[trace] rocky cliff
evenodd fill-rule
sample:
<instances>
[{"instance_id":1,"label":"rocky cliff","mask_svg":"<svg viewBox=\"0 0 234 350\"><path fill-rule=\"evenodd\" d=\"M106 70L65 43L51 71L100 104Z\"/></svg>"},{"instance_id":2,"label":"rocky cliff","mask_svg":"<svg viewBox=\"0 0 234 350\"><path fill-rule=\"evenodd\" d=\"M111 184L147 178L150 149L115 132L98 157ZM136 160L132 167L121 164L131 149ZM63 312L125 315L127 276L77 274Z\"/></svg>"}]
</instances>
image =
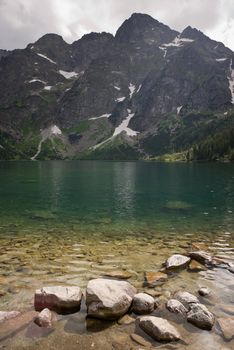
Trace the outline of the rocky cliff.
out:
<instances>
[{"instance_id":1,"label":"rocky cliff","mask_svg":"<svg viewBox=\"0 0 234 350\"><path fill-rule=\"evenodd\" d=\"M147 15L134 13L117 31L115 37L107 33L92 33L69 45L57 34L47 34L34 43L28 45L25 49L8 52L0 49L0 159L55 159L59 158L132 159L153 157L168 153L188 150L211 135L234 125L234 53L221 43L210 39L198 30L188 26L181 34Z\"/></svg>"}]
</instances>

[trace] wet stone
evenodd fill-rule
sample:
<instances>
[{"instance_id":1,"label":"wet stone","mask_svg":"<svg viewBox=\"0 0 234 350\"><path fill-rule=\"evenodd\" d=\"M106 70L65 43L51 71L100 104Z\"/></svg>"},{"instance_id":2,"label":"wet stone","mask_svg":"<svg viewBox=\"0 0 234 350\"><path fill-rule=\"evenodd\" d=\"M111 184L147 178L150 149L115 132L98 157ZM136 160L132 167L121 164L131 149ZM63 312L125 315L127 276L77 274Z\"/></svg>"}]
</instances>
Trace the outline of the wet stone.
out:
<instances>
[{"instance_id":1,"label":"wet stone","mask_svg":"<svg viewBox=\"0 0 234 350\"><path fill-rule=\"evenodd\" d=\"M213 314L207 309L205 305L198 303L193 303L191 304L190 305L190 310L188 314L187 315L187 321L191 323L199 328L207 330L211 330L214 324L215 320L215 318Z\"/></svg>"},{"instance_id":2,"label":"wet stone","mask_svg":"<svg viewBox=\"0 0 234 350\"><path fill-rule=\"evenodd\" d=\"M189 271L193 272L206 271L206 268L201 264L195 260L192 260L189 265L188 268Z\"/></svg>"},{"instance_id":3,"label":"wet stone","mask_svg":"<svg viewBox=\"0 0 234 350\"><path fill-rule=\"evenodd\" d=\"M144 285L148 286L146 287L154 288L156 285L161 284L167 281L168 277L168 275L164 273L160 272L145 272L145 280Z\"/></svg>"},{"instance_id":4,"label":"wet stone","mask_svg":"<svg viewBox=\"0 0 234 350\"><path fill-rule=\"evenodd\" d=\"M36 317L34 321L36 325L37 324L40 327L48 328L52 327L52 314L50 310L46 308L40 312Z\"/></svg>"},{"instance_id":5,"label":"wet stone","mask_svg":"<svg viewBox=\"0 0 234 350\"><path fill-rule=\"evenodd\" d=\"M151 346L150 342L146 341L144 338L137 334L134 333L130 335L131 339L137 343L138 344L145 347Z\"/></svg>"},{"instance_id":6,"label":"wet stone","mask_svg":"<svg viewBox=\"0 0 234 350\"><path fill-rule=\"evenodd\" d=\"M139 319L139 325L141 329L154 339L158 341L166 341L168 342L177 340L181 339L181 336L177 329L165 319L159 317L151 316L144 316Z\"/></svg>"},{"instance_id":7,"label":"wet stone","mask_svg":"<svg viewBox=\"0 0 234 350\"><path fill-rule=\"evenodd\" d=\"M178 254L174 254L169 258L167 259L166 264L166 269L169 270L173 270L182 269L186 267L189 263L192 260L188 257L183 255Z\"/></svg>"},{"instance_id":8,"label":"wet stone","mask_svg":"<svg viewBox=\"0 0 234 350\"><path fill-rule=\"evenodd\" d=\"M137 314L148 314L154 311L154 306L155 302L153 297L145 293L139 293L134 296L132 304L132 311Z\"/></svg>"},{"instance_id":9,"label":"wet stone","mask_svg":"<svg viewBox=\"0 0 234 350\"><path fill-rule=\"evenodd\" d=\"M210 295L211 292L209 288L205 287L201 287L198 291L199 295L203 296L207 296Z\"/></svg>"},{"instance_id":10,"label":"wet stone","mask_svg":"<svg viewBox=\"0 0 234 350\"><path fill-rule=\"evenodd\" d=\"M218 319L218 323L220 327L224 338L228 341L234 339L234 319L230 317L226 317L224 318L220 318Z\"/></svg>"}]
</instances>

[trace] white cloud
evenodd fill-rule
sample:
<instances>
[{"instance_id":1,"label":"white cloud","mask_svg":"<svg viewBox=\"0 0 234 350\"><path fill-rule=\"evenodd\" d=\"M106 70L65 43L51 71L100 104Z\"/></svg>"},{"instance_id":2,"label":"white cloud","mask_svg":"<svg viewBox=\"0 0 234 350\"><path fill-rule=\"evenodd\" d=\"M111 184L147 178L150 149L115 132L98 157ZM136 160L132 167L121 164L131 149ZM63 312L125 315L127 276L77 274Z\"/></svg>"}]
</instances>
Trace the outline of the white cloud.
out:
<instances>
[{"instance_id":1,"label":"white cloud","mask_svg":"<svg viewBox=\"0 0 234 350\"><path fill-rule=\"evenodd\" d=\"M215 39L222 41L234 50L234 0L132 0L52 0L0 0L0 48L23 48L30 42L34 42L45 33L52 32L62 35L66 41L71 42L78 39L84 34L93 31L106 31L114 34L123 21L127 18L134 12L148 13L160 21L179 31L183 30L186 26L190 25L201 30Z\"/></svg>"}]
</instances>

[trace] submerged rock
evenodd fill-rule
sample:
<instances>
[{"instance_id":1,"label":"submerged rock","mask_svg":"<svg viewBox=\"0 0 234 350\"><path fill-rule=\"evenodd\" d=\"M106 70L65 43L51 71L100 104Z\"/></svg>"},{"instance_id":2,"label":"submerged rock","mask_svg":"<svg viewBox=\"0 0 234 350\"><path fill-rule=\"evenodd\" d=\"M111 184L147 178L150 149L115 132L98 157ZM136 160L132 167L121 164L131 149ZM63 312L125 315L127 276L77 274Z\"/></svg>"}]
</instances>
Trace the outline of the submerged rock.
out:
<instances>
[{"instance_id":1,"label":"submerged rock","mask_svg":"<svg viewBox=\"0 0 234 350\"><path fill-rule=\"evenodd\" d=\"M192 272L206 271L206 268L201 264L195 260L191 260L191 261L188 267L188 270Z\"/></svg>"},{"instance_id":2,"label":"submerged rock","mask_svg":"<svg viewBox=\"0 0 234 350\"><path fill-rule=\"evenodd\" d=\"M143 347L147 347L151 346L150 342L146 341L144 338L137 334L134 333L130 335L131 339L140 345L145 346Z\"/></svg>"},{"instance_id":3,"label":"submerged rock","mask_svg":"<svg viewBox=\"0 0 234 350\"><path fill-rule=\"evenodd\" d=\"M189 253L190 258L195 260L199 262L204 265L211 265L212 263L212 259L213 259L211 255L204 251L200 250L196 251L194 251Z\"/></svg>"},{"instance_id":4,"label":"submerged rock","mask_svg":"<svg viewBox=\"0 0 234 350\"><path fill-rule=\"evenodd\" d=\"M20 312L18 311L0 311L0 323L5 321L16 317L20 315Z\"/></svg>"},{"instance_id":5,"label":"submerged rock","mask_svg":"<svg viewBox=\"0 0 234 350\"><path fill-rule=\"evenodd\" d=\"M172 325L165 319L159 317L151 316L142 316L139 320L139 324L140 328L146 332L146 333L154 339L158 341L172 341L181 339L181 336L177 329Z\"/></svg>"},{"instance_id":6,"label":"submerged rock","mask_svg":"<svg viewBox=\"0 0 234 350\"><path fill-rule=\"evenodd\" d=\"M87 286L86 295L86 299L87 311L88 315L94 317L104 319L117 319L125 314L129 309L131 305L133 298L136 293L136 290L129 282L123 281L114 280L98 278L90 281Z\"/></svg>"},{"instance_id":7,"label":"submerged rock","mask_svg":"<svg viewBox=\"0 0 234 350\"><path fill-rule=\"evenodd\" d=\"M80 288L75 286L53 286L49 287L44 287L41 289L36 290L34 300L35 311L40 311L46 308L56 311L59 313L66 313L75 311L79 311L83 294Z\"/></svg>"},{"instance_id":8,"label":"submerged rock","mask_svg":"<svg viewBox=\"0 0 234 350\"><path fill-rule=\"evenodd\" d=\"M185 268L189 263L192 260L188 257L183 255L178 254L174 254L169 258L167 259L166 264L166 269L169 270L173 270Z\"/></svg>"},{"instance_id":9,"label":"submerged rock","mask_svg":"<svg viewBox=\"0 0 234 350\"><path fill-rule=\"evenodd\" d=\"M149 287L152 288L159 284L163 283L164 282L168 279L168 275L164 273L160 272L145 272L145 280L144 285Z\"/></svg>"},{"instance_id":10,"label":"submerged rock","mask_svg":"<svg viewBox=\"0 0 234 350\"><path fill-rule=\"evenodd\" d=\"M166 306L169 311L175 313L185 316L187 314L188 310L179 300L174 299L170 299L167 303Z\"/></svg>"},{"instance_id":11,"label":"submerged rock","mask_svg":"<svg viewBox=\"0 0 234 350\"><path fill-rule=\"evenodd\" d=\"M222 332L223 335L226 340L229 341L233 339L234 339L234 319L230 317L223 317L218 319L218 323Z\"/></svg>"},{"instance_id":12,"label":"submerged rock","mask_svg":"<svg viewBox=\"0 0 234 350\"><path fill-rule=\"evenodd\" d=\"M210 294L211 292L209 288L205 287L201 287L198 291L198 293L202 296L206 296Z\"/></svg>"},{"instance_id":13,"label":"submerged rock","mask_svg":"<svg viewBox=\"0 0 234 350\"><path fill-rule=\"evenodd\" d=\"M187 309L189 305L193 303L199 303L199 301L197 297L190 293L185 291L180 291L175 293L174 298L179 301L180 301Z\"/></svg>"},{"instance_id":14,"label":"submerged rock","mask_svg":"<svg viewBox=\"0 0 234 350\"><path fill-rule=\"evenodd\" d=\"M207 309L205 305L198 303L193 303L191 304L190 305L190 310L188 314L187 315L187 321L191 323L199 328L207 330L211 330L214 324L215 320L215 318L213 314Z\"/></svg>"},{"instance_id":15,"label":"submerged rock","mask_svg":"<svg viewBox=\"0 0 234 350\"><path fill-rule=\"evenodd\" d=\"M36 325L37 324L40 327L48 328L52 327L52 315L51 311L47 308L45 308L37 315L34 321Z\"/></svg>"},{"instance_id":16,"label":"submerged rock","mask_svg":"<svg viewBox=\"0 0 234 350\"><path fill-rule=\"evenodd\" d=\"M153 297L145 293L139 293L134 296L133 301L132 307L132 311L137 314L146 314L150 313L154 311L155 302Z\"/></svg>"},{"instance_id":17,"label":"submerged rock","mask_svg":"<svg viewBox=\"0 0 234 350\"><path fill-rule=\"evenodd\" d=\"M135 318L132 317L126 314L127 315L125 315L121 318L118 320L118 324L123 325L123 324L126 325L130 324L134 322L135 322Z\"/></svg>"},{"instance_id":18,"label":"submerged rock","mask_svg":"<svg viewBox=\"0 0 234 350\"><path fill-rule=\"evenodd\" d=\"M103 277L107 277L119 279L128 279L132 277L132 274L126 271L112 271L110 272L106 272L102 274Z\"/></svg>"}]
</instances>

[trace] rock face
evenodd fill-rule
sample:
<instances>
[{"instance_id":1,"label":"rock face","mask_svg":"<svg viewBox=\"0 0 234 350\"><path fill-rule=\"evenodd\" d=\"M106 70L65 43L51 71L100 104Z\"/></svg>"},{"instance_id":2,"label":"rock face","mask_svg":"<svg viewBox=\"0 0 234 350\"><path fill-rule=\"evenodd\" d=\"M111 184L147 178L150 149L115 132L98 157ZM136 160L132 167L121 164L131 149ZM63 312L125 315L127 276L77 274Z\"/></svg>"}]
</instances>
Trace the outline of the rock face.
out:
<instances>
[{"instance_id":1,"label":"rock face","mask_svg":"<svg viewBox=\"0 0 234 350\"><path fill-rule=\"evenodd\" d=\"M114 280L98 278L90 281L87 286L86 295L86 299L87 311L88 315L94 317L104 319L117 319L125 314L129 309L131 305L133 298L136 293L136 289L129 283L125 281Z\"/></svg>"},{"instance_id":2,"label":"rock face","mask_svg":"<svg viewBox=\"0 0 234 350\"><path fill-rule=\"evenodd\" d=\"M139 293L134 296L133 301L132 307L132 311L137 314L146 314L150 313L154 311L154 303L155 305L154 299L153 297L145 293Z\"/></svg>"},{"instance_id":3,"label":"rock face","mask_svg":"<svg viewBox=\"0 0 234 350\"><path fill-rule=\"evenodd\" d=\"M38 314L34 321L37 325L41 327L48 328L52 327L52 314L50 310L46 308L45 308Z\"/></svg>"},{"instance_id":4,"label":"rock face","mask_svg":"<svg viewBox=\"0 0 234 350\"><path fill-rule=\"evenodd\" d=\"M150 288L152 288L159 284L163 283L168 279L168 275L164 273L160 272L146 272L145 275L145 282L144 284Z\"/></svg>"},{"instance_id":5,"label":"rock face","mask_svg":"<svg viewBox=\"0 0 234 350\"><path fill-rule=\"evenodd\" d=\"M75 286L55 286L51 287L44 287L41 289L36 290L34 298L34 305L36 311L40 311L46 308L53 310L59 313L67 313L79 310L83 294L80 288Z\"/></svg>"},{"instance_id":6,"label":"rock face","mask_svg":"<svg viewBox=\"0 0 234 350\"><path fill-rule=\"evenodd\" d=\"M199 262L204 265L208 265L212 264L212 256L206 252L201 250L197 250L199 251L194 251L189 253L189 257L190 255L191 259L193 259Z\"/></svg>"},{"instance_id":7,"label":"rock face","mask_svg":"<svg viewBox=\"0 0 234 350\"><path fill-rule=\"evenodd\" d=\"M199 303L199 301L197 297L190 293L185 291L180 291L176 293L175 292L174 298L179 301L186 307L193 303Z\"/></svg>"},{"instance_id":8,"label":"rock face","mask_svg":"<svg viewBox=\"0 0 234 350\"><path fill-rule=\"evenodd\" d=\"M191 260L189 257L183 255L177 254L173 255L166 261L166 269L169 270L173 270L185 268L188 265Z\"/></svg>"},{"instance_id":9,"label":"rock face","mask_svg":"<svg viewBox=\"0 0 234 350\"><path fill-rule=\"evenodd\" d=\"M5 321L16 317L20 315L20 312L16 311L0 311L0 323Z\"/></svg>"},{"instance_id":10,"label":"rock face","mask_svg":"<svg viewBox=\"0 0 234 350\"><path fill-rule=\"evenodd\" d=\"M167 303L167 305L166 306L169 311L175 313L180 314L184 316L186 316L186 315L188 311L188 309L178 300L174 299L170 299Z\"/></svg>"},{"instance_id":11,"label":"rock face","mask_svg":"<svg viewBox=\"0 0 234 350\"><path fill-rule=\"evenodd\" d=\"M162 318L158 317L150 316L144 316L140 318L139 323L140 328L142 329L149 335L154 339L158 341L166 341L168 342L178 340L182 337L181 336L177 329L166 320Z\"/></svg>"},{"instance_id":12,"label":"rock face","mask_svg":"<svg viewBox=\"0 0 234 350\"><path fill-rule=\"evenodd\" d=\"M234 339L234 319L230 317L226 317L228 318L219 318L218 321L220 327L223 335L226 340L229 341L233 339Z\"/></svg>"},{"instance_id":13,"label":"rock face","mask_svg":"<svg viewBox=\"0 0 234 350\"><path fill-rule=\"evenodd\" d=\"M190 310L188 314L187 315L187 321L191 323L199 328L207 330L211 330L214 324L215 320L215 318L213 314L202 304L193 303L191 304L190 305Z\"/></svg>"}]
</instances>

